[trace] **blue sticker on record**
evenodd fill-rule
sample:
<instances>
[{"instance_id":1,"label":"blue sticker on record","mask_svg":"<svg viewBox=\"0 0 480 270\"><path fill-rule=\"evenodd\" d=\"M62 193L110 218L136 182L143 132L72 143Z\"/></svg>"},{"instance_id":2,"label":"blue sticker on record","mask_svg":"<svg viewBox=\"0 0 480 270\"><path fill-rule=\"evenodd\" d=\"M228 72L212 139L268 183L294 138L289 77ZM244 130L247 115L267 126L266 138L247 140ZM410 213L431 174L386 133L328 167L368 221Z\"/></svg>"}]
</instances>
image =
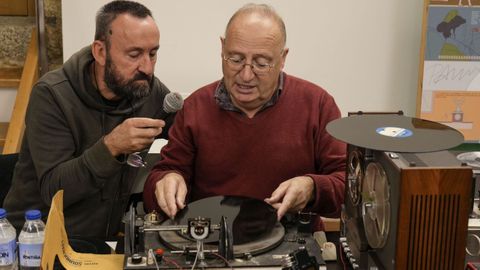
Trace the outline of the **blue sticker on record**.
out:
<instances>
[{"instance_id":1,"label":"blue sticker on record","mask_svg":"<svg viewBox=\"0 0 480 270\"><path fill-rule=\"evenodd\" d=\"M401 138L409 137L409 136L413 135L413 132L411 130L403 128L395 127L381 127L376 129L376 132L381 135L390 137Z\"/></svg>"}]
</instances>

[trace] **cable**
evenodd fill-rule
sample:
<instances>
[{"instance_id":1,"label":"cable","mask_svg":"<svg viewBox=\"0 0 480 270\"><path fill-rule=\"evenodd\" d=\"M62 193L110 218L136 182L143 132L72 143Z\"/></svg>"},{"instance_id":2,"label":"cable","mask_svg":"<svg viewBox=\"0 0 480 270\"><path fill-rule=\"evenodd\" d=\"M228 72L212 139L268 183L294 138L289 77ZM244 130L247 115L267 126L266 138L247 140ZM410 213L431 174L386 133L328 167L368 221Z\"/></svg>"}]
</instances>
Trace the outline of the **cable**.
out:
<instances>
[{"instance_id":1,"label":"cable","mask_svg":"<svg viewBox=\"0 0 480 270\"><path fill-rule=\"evenodd\" d=\"M222 260L226 265L228 267L231 269L233 269L233 266L231 266L226 258L217 253L211 252L213 253L209 253L216 256Z\"/></svg>"},{"instance_id":2,"label":"cable","mask_svg":"<svg viewBox=\"0 0 480 270\"><path fill-rule=\"evenodd\" d=\"M164 256L163 259L166 262L170 264L172 264L178 268L178 269L183 270L182 266L181 268L180 266L175 260L171 259L167 258L169 257Z\"/></svg>"},{"instance_id":3,"label":"cable","mask_svg":"<svg viewBox=\"0 0 480 270\"><path fill-rule=\"evenodd\" d=\"M202 243L201 241L197 241L197 250L195 258L193 263L192 266L191 270L194 270L198 257L201 251L202 253L203 251Z\"/></svg>"},{"instance_id":4,"label":"cable","mask_svg":"<svg viewBox=\"0 0 480 270\"><path fill-rule=\"evenodd\" d=\"M154 254L152 249L149 249L148 251L148 255L152 256L153 259L157 270L159 270L159 267L155 254Z\"/></svg>"},{"instance_id":5,"label":"cable","mask_svg":"<svg viewBox=\"0 0 480 270\"><path fill-rule=\"evenodd\" d=\"M343 255L344 250L342 246L340 244L339 248L340 247L339 253L341 262L342 262L343 268L345 270L346 270L346 264L344 260Z\"/></svg>"}]
</instances>

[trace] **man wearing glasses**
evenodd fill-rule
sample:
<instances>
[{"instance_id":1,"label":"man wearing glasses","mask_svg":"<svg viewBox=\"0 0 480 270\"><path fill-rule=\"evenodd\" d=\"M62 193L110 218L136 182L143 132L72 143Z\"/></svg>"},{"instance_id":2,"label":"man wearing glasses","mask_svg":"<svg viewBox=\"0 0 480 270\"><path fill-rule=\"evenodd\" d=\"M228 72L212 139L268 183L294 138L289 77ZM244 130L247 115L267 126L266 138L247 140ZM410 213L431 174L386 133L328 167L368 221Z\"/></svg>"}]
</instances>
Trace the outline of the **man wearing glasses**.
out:
<instances>
[{"instance_id":1,"label":"man wearing glasses","mask_svg":"<svg viewBox=\"0 0 480 270\"><path fill-rule=\"evenodd\" d=\"M177 115L169 136L169 144L162 149L162 159L151 172L145 186L144 197L146 208L160 210L170 217L174 217L177 212L184 207L186 202L217 195L231 195L251 197L264 200L276 208L278 220L287 212L294 212L302 210L313 211L325 216L339 216L344 191L345 145L331 137L325 130L326 124L340 116L340 112L332 97L322 88L304 80L288 75L282 71L288 52L286 46L286 33L283 21L273 9L266 5L249 4L238 10L230 20L226 28L225 37L221 38L223 79L208 85L194 92L185 102L184 108Z\"/></svg>"}]
</instances>

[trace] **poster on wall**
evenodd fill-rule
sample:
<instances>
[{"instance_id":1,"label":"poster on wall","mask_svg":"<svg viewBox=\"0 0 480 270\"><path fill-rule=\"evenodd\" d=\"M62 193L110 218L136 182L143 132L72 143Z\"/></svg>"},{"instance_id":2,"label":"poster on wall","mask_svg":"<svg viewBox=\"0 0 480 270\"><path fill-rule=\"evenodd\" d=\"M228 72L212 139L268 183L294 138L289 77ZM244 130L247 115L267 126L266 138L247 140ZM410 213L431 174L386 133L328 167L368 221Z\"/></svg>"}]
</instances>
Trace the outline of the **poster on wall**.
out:
<instances>
[{"instance_id":1,"label":"poster on wall","mask_svg":"<svg viewBox=\"0 0 480 270\"><path fill-rule=\"evenodd\" d=\"M428 17L425 32L425 42L423 54L423 77L421 85L420 117L442 123L452 127L463 133L466 141L474 142L480 142L480 6L473 6L480 2L473 0L469 1L463 0L464 4L472 6L459 6L459 1L452 1L429 1L444 5L430 5L428 9Z\"/></svg>"},{"instance_id":2,"label":"poster on wall","mask_svg":"<svg viewBox=\"0 0 480 270\"><path fill-rule=\"evenodd\" d=\"M430 4L435 5L451 5L460 6L464 5L469 6L476 5L480 5L480 0L430 0Z\"/></svg>"}]
</instances>

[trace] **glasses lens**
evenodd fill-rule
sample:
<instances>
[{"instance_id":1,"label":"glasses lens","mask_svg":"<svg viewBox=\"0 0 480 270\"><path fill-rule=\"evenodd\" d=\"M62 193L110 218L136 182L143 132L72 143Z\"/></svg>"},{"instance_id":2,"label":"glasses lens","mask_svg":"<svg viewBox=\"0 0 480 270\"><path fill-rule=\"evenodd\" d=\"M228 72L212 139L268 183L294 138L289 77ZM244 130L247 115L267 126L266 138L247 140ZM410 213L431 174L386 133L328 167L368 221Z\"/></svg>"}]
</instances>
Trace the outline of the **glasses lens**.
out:
<instances>
[{"instance_id":1,"label":"glasses lens","mask_svg":"<svg viewBox=\"0 0 480 270\"><path fill-rule=\"evenodd\" d=\"M240 60L233 58L227 58L225 59L230 69L234 70L235 71L240 71L246 66L250 66L253 72L258 75L262 75L267 73L270 71L271 65L269 64L261 64L254 62L251 64L246 64L244 60Z\"/></svg>"},{"instance_id":2,"label":"glasses lens","mask_svg":"<svg viewBox=\"0 0 480 270\"><path fill-rule=\"evenodd\" d=\"M270 65L268 64L261 64L255 63L251 66L253 66L253 71L257 74L263 74L268 73L270 69Z\"/></svg>"},{"instance_id":3,"label":"glasses lens","mask_svg":"<svg viewBox=\"0 0 480 270\"><path fill-rule=\"evenodd\" d=\"M127 156L127 160L126 162L129 166L136 167L146 167L147 164L140 155L139 151L134 153L130 154Z\"/></svg>"}]
</instances>

